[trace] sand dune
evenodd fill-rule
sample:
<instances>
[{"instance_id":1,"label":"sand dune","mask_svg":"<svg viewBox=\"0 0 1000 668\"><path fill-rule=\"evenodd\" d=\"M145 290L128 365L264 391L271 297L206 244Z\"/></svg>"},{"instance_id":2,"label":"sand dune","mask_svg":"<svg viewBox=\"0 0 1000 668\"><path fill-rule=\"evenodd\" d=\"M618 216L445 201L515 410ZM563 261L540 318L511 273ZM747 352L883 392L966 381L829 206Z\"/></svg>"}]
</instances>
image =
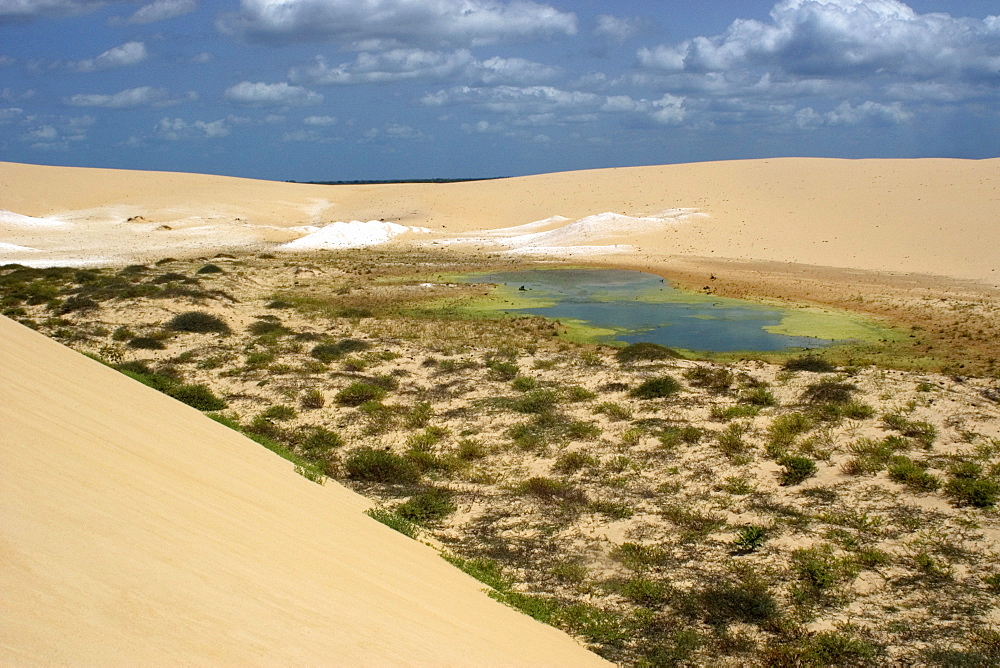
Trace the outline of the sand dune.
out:
<instances>
[{"instance_id":1,"label":"sand dune","mask_svg":"<svg viewBox=\"0 0 1000 668\"><path fill-rule=\"evenodd\" d=\"M5 318L0 318L0 472L0 591L0 664L146 665L598 665L604 663L564 635L485 597L478 583L447 564L432 549L408 539L363 515L367 502L334 482L321 487L293 473L291 465L236 433L174 401Z\"/></svg>"},{"instance_id":2,"label":"sand dune","mask_svg":"<svg viewBox=\"0 0 1000 668\"><path fill-rule=\"evenodd\" d=\"M467 183L328 186L281 183L202 175L53 167L0 163L0 209L41 219L57 218L68 225L49 229L17 227L0 217L0 241L45 250L45 255L32 255L31 262L85 262L89 256L115 262L206 252L232 246L264 246L290 242L305 235L301 226L367 220L430 228L437 243L470 234L549 221L548 226L510 231L511 235L554 230L606 212L636 218L656 217L669 210L688 209L702 214L671 226L654 225L651 230L611 225L566 231L563 246L628 245L620 261L636 258L704 257L806 264L860 270L922 273L999 283L995 250L1000 243L1000 159L977 161L942 159L892 160L772 159L581 171ZM497 234L484 235L484 247L502 249Z\"/></svg>"}]
</instances>

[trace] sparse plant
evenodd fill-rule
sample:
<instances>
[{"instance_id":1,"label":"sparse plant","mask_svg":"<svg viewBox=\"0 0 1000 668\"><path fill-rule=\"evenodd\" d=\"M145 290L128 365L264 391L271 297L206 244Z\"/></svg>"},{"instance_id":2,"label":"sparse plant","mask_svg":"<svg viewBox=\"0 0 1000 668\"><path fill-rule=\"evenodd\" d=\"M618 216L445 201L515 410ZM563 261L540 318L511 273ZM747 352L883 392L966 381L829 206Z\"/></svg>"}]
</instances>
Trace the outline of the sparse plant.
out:
<instances>
[{"instance_id":1,"label":"sparse plant","mask_svg":"<svg viewBox=\"0 0 1000 668\"><path fill-rule=\"evenodd\" d=\"M745 552L753 552L763 546L767 539L767 531L765 527L758 525L751 524L743 527L738 530L734 543L737 550Z\"/></svg>"},{"instance_id":2,"label":"sparse plant","mask_svg":"<svg viewBox=\"0 0 1000 668\"><path fill-rule=\"evenodd\" d=\"M205 274L224 273L222 268L215 264L210 263L203 266L196 271L196 274Z\"/></svg>"},{"instance_id":3,"label":"sparse plant","mask_svg":"<svg viewBox=\"0 0 1000 668\"><path fill-rule=\"evenodd\" d=\"M366 342L355 339L343 339L336 342L327 342L316 345L310 352L311 356L323 362L327 363L340 359L349 354L362 351L367 349L371 346Z\"/></svg>"},{"instance_id":4,"label":"sparse plant","mask_svg":"<svg viewBox=\"0 0 1000 668\"><path fill-rule=\"evenodd\" d=\"M366 514L381 523L410 538L416 538L419 532L419 528L412 522L391 511L378 507L366 510Z\"/></svg>"},{"instance_id":5,"label":"sparse plant","mask_svg":"<svg viewBox=\"0 0 1000 668\"><path fill-rule=\"evenodd\" d=\"M279 405L273 405L264 410L260 415L261 418L266 420L281 421L287 421L295 418L297 414L296 410L290 406L278 404Z\"/></svg>"},{"instance_id":6,"label":"sparse plant","mask_svg":"<svg viewBox=\"0 0 1000 668\"><path fill-rule=\"evenodd\" d=\"M336 394L335 399L339 404L347 406L360 406L368 402L377 402L384 398L387 394L386 390L376 385L370 383L359 381L351 383L348 387L342 389Z\"/></svg>"},{"instance_id":7,"label":"sparse plant","mask_svg":"<svg viewBox=\"0 0 1000 668\"><path fill-rule=\"evenodd\" d=\"M312 410L323 408L325 404L325 397L322 391L317 388L311 388L303 393L300 399L300 405L303 409Z\"/></svg>"},{"instance_id":8,"label":"sparse plant","mask_svg":"<svg viewBox=\"0 0 1000 668\"><path fill-rule=\"evenodd\" d=\"M562 503L573 506L587 504L587 497L585 492L569 483L550 478L537 476L528 479L516 487L515 491L519 493L532 496L548 503Z\"/></svg>"},{"instance_id":9,"label":"sparse plant","mask_svg":"<svg viewBox=\"0 0 1000 668\"><path fill-rule=\"evenodd\" d=\"M490 373L490 376L496 380L507 382L514 380L518 376L519 368L516 362L503 360L490 360L485 364Z\"/></svg>"},{"instance_id":10,"label":"sparse plant","mask_svg":"<svg viewBox=\"0 0 1000 668\"><path fill-rule=\"evenodd\" d=\"M219 317L208 313L196 311L189 311L177 315L168 322L166 327L174 331L201 333L216 333L226 335L231 333L229 326Z\"/></svg>"},{"instance_id":11,"label":"sparse plant","mask_svg":"<svg viewBox=\"0 0 1000 668\"><path fill-rule=\"evenodd\" d=\"M457 509L453 500L454 494L450 490L438 487L429 487L422 490L396 509L396 513L402 518L422 526L432 526L437 524Z\"/></svg>"},{"instance_id":12,"label":"sparse plant","mask_svg":"<svg viewBox=\"0 0 1000 668\"><path fill-rule=\"evenodd\" d=\"M905 456L894 456L888 468L888 472L890 479L903 484L917 491L931 492L937 490L941 484L940 479L926 471L926 469Z\"/></svg>"},{"instance_id":13,"label":"sparse plant","mask_svg":"<svg viewBox=\"0 0 1000 668\"><path fill-rule=\"evenodd\" d=\"M631 407L617 402L604 402L594 407L595 412L603 414L613 421L623 421L632 419L633 415L633 411Z\"/></svg>"},{"instance_id":14,"label":"sparse plant","mask_svg":"<svg viewBox=\"0 0 1000 668\"><path fill-rule=\"evenodd\" d=\"M365 481L392 484L412 484L417 482L420 476L419 472L412 462L389 451L366 448L361 448L351 452L344 464L344 468L348 476L355 479Z\"/></svg>"},{"instance_id":15,"label":"sparse plant","mask_svg":"<svg viewBox=\"0 0 1000 668\"><path fill-rule=\"evenodd\" d=\"M760 407L770 407L778 405L778 400L768 388L764 387L756 387L745 390L740 394L739 403Z\"/></svg>"},{"instance_id":16,"label":"sparse plant","mask_svg":"<svg viewBox=\"0 0 1000 668\"><path fill-rule=\"evenodd\" d=\"M784 468L781 474L781 484L787 486L798 484L811 477L816 474L817 468L815 462L811 459L801 456L786 456L779 460L779 464Z\"/></svg>"},{"instance_id":17,"label":"sparse plant","mask_svg":"<svg viewBox=\"0 0 1000 668\"><path fill-rule=\"evenodd\" d=\"M560 473L567 474L573 474L584 468L594 468L599 465L599 461L593 456L577 451L573 451L562 454L553 465L553 470Z\"/></svg>"},{"instance_id":18,"label":"sparse plant","mask_svg":"<svg viewBox=\"0 0 1000 668\"><path fill-rule=\"evenodd\" d=\"M711 419L721 421L729 421L735 419L756 417L760 412L760 407L755 405L747 404L737 404L737 405L725 407L719 406L713 406L710 411L710 415Z\"/></svg>"},{"instance_id":19,"label":"sparse plant","mask_svg":"<svg viewBox=\"0 0 1000 668\"><path fill-rule=\"evenodd\" d=\"M697 366L686 370L683 375L692 386L702 388L715 393L722 394L728 392L735 382L735 374L727 367Z\"/></svg>"},{"instance_id":20,"label":"sparse plant","mask_svg":"<svg viewBox=\"0 0 1000 668\"><path fill-rule=\"evenodd\" d=\"M181 384L168 389L167 393L172 397L201 411L214 411L221 410L227 407L227 402L214 394L210 388L202 384Z\"/></svg>"},{"instance_id":21,"label":"sparse plant","mask_svg":"<svg viewBox=\"0 0 1000 668\"><path fill-rule=\"evenodd\" d=\"M784 369L790 371L808 371L822 373L835 371L836 367L830 362L815 354L808 354L808 355L792 358L786 361L783 366Z\"/></svg>"},{"instance_id":22,"label":"sparse plant","mask_svg":"<svg viewBox=\"0 0 1000 668\"><path fill-rule=\"evenodd\" d=\"M809 385L803 393L802 397L803 401L812 404L845 404L851 401L855 392L857 391L857 387L852 384L839 382L832 380L826 380Z\"/></svg>"},{"instance_id":23,"label":"sparse plant","mask_svg":"<svg viewBox=\"0 0 1000 668\"><path fill-rule=\"evenodd\" d=\"M634 397L647 400L670 397L683 389L682 385L675 379L669 375L648 379L642 383L629 394Z\"/></svg>"},{"instance_id":24,"label":"sparse plant","mask_svg":"<svg viewBox=\"0 0 1000 668\"><path fill-rule=\"evenodd\" d=\"M516 376L511 382L512 388L518 391L525 392L538 388L538 382L535 378L527 376Z\"/></svg>"},{"instance_id":25,"label":"sparse plant","mask_svg":"<svg viewBox=\"0 0 1000 668\"><path fill-rule=\"evenodd\" d=\"M126 345L130 348L137 349L158 350L162 350L166 349L166 345L159 339L154 337L144 336L131 338Z\"/></svg>"},{"instance_id":26,"label":"sparse plant","mask_svg":"<svg viewBox=\"0 0 1000 668\"><path fill-rule=\"evenodd\" d=\"M619 362L626 363L632 363L642 361L651 361L671 359L676 359L681 356L674 351L662 345L648 342L641 342L631 344L617 351L616 356Z\"/></svg>"}]
</instances>

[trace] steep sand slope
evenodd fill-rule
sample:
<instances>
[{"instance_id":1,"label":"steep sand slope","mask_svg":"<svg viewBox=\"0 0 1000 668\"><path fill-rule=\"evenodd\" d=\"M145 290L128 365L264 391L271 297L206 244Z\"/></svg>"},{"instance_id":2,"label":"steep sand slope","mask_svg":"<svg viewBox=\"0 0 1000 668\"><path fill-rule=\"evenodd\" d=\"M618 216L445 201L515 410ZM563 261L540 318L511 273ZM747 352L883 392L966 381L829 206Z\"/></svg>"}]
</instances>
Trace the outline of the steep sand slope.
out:
<instances>
[{"instance_id":1,"label":"steep sand slope","mask_svg":"<svg viewBox=\"0 0 1000 668\"><path fill-rule=\"evenodd\" d=\"M305 233L279 229L310 223L381 220L431 228L439 237L516 226L560 215L571 221L608 211L635 217L654 216L670 209L695 209L708 215L647 233L631 231L624 240L616 229L576 240L578 244L632 243L634 258L676 256L788 262L873 271L914 272L999 282L995 249L1000 243L1000 160L848 160L791 158L593 170L464 183L351 186L315 186L198 175L52 167L0 163L0 208L28 216L60 216L75 223L75 228L5 226L0 218L0 242L59 252L51 256L64 260L89 253L149 259L172 250L179 253L259 241L286 242ZM145 222L123 224L131 216L142 216ZM24 259L35 260L43 256L22 252ZM172 230L156 229L167 222Z\"/></svg>"},{"instance_id":2,"label":"steep sand slope","mask_svg":"<svg viewBox=\"0 0 1000 668\"><path fill-rule=\"evenodd\" d=\"M607 665L560 633L487 598L480 584L445 563L434 551L363 516L365 501L337 484L316 485L293 473L291 465L232 431L178 403L5 318L0 318L0 583L0 663L100 665L257 664L282 665Z\"/></svg>"}]
</instances>

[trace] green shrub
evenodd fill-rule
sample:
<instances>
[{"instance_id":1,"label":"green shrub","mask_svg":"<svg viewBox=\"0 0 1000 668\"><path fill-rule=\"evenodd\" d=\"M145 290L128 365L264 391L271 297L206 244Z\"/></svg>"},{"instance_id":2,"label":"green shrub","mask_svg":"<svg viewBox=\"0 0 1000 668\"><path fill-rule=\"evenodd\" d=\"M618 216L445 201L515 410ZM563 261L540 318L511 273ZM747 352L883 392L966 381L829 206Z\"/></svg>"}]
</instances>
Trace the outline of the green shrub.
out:
<instances>
[{"instance_id":1,"label":"green shrub","mask_svg":"<svg viewBox=\"0 0 1000 668\"><path fill-rule=\"evenodd\" d=\"M483 558L466 560L460 557L444 554L443 558L447 561L472 577L498 592L504 592L510 589L512 582L504 575L502 565L491 559Z\"/></svg>"},{"instance_id":2,"label":"green shrub","mask_svg":"<svg viewBox=\"0 0 1000 668\"><path fill-rule=\"evenodd\" d=\"M598 466L599 462L595 457L581 452L566 452L559 456L553 466L554 471L565 474L571 474L588 467L593 468Z\"/></svg>"},{"instance_id":3,"label":"green shrub","mask_svg":"<svg viewBox=\"0 0 1000 668\"><path fill-rule=\"evenodd\" d=\"M835 556L829 545L794 550L792 554L792 571L799 581L799 587L792 593L798 601L804 603L830 602L833 598L833 591L839 584L854 577L858 571L852 560Z\"/></svg>"},{"instance_id":4,"label":"green shrub","mask_svg":"<svg viewBox=\"0 0 1000 668\"><path fill-rule=\"evenodd\" d=\"M533 496L546 502L562 502L572 505L581 505L587 503L587 497L584 491L566 482L544 477L532 477L519 485L515 490L519 493Z\"/></svg>"},{"instance_id":5,"label":"green shrub","mask_svg":"<svg viewBox=\"0 0 1000 668\"><path fill-rule=\"evenodd\" d=\"M180 401L201 411L212 411L221 410L227 407L227 403L222 399L214 395L210 388L202 384L186 384L172 387L167 391L167 394Z\"/></svg>"},{"instance_id":6,"label":"green shrub","mask_svg":"<svg viewBox=\"0 0 1000 668\"><path fill-rule=\"evenodd\" d=\"M160 350L166 349L166 345L159 339L152 337L135 337L130 339L126 345L130 348L137 349Z\"/></svg>"},{"instance_id":7,"label":"green shrub","mask_svg":"<svg viewBox=\"0 0 1000 668\"><path fill-rule=\"evenodd\" d=\"M656 436L664 447L668 449L673 449L682 443L689 444L695 444L699 442L704 434L703 430L692 425L682 426L684 427L671 425L663 428Z\"/></svg>"},{"instance_id":8,"label":"green shrub","mask_svg":"<svg viewBox=\"0 0 1000 668\"><path fill-rule=\"evenodd\" d=\"M958 505L968 505L980 508L991 508L995 506L1000 498L1000 485L991 479L983 478L970 478L956 477L949 480L945 487L945 492Z\"/></svg>"},{"instance_id":9,"label":"green shrub","mask_svg":"<svg viewBox=\"0 0 1000 668\"><path fill-rule=\"evenodd\" d=\"M680 391L683 387L677 380L670 376L661 376L663 377L652 378L645 381L636 388L631 391L630 395L636 398L650 400L648 399L666 398Z\"/></svg>"},{"instance_id":10,"label":"green shrub","mask_svg":"<svg viewBox=\"0 0 1000 668\"><path fill-rule=\"evenodd\" d=\"M255 336L282 336L290 333L289 329L279 322L271 320L266 320L262 319L251 323L247 328L249 333Z\"/></svg>"},{"instance_id":11,"label":"green shrub","mask_svg":"<svg viewBox=\"0 0 1000 668\"><path fill-rule=\"evenodd\" d=\"M751 524L743 527L738 531L734 543L736 548L741 551L752 552L763 546L767 539L767 531L765 527Z\"/></svg>"},{"instance_id":12,"label":"green shrub","mask_svg":"<svg viewBox=\"0 0 1000 668\"><path fill-rule=\"evenodd\" d=\"M209 263L203 266L196 271L196 274L203 274L224 273L221 267L217 265Z\"/></svg>"},{"instance_id":13,"label":"green shrub","mask_svg":"<svg viewBox=\"0 0 1000 668\"><path fill-rule=\"evenodd\" d=\"M73 295L64 301L59 309L59 314L67 314L75 311L79 311L97 308L100 304L89 297L78 295Z\"/></svg>"},{"instance_id":14,"label":"green shrub","mask_svg":"<svg viewBox=\"0 0 1000 668\"><path fill-rule=\"evenodd\" d=\"M321 457L332 450L340 448L344 445L344 441L338 434L320 426L312 426L304 429L299 440L299 446L306 454L312 458Z\"/></svg>"},{"instance_id":15,"label":"green shrub","mask_svg":"<svg viewBox=\"0 0 1000 668\"><path fill-rule=\"evenodd\" d=\"M932 445L937 436L937 429L931 424L927 422L910 420L903 415L898 413L892 413L882 416L883 424L888 428L897 431L903 436L908 438L912 438L919 442L923 447L928 448Z\"/></svg>"},{"instance_id":16,"label":"green shrub","mask_svg":"<svg viewBox=\"0 0 1000 668\"><path fill-rule=\"evenodd\" d=\"M748 404L739 404L732 406L725 407L719 406L713 406L710 410L710 416L712 420L727 421L740 418L750 418L755 417L759 414L761 409L759 406Z\"/></svg>"},{"instance_id":17,"label":"green shrub","mask_svg":"<svg viewBox=\"0 0 1000 668\"><path fill-rule=\"evenodd\" d=\"M491 377L497 380L506 382L514 380L517 376L519 372L519 367L515 362L502 360L491 360L486 363L486 366L489 371Z\"/></svg>"},{"instance_id":18,"label":"green shrub","mask_svg":"<svg viewBox=\"0 0 1000 668\"><path fill-rule=\"evenodd\" d=\"M604 402L594 407L594 411L606 415L611 421L623 421L630 420L633 416L633 412L630 406L621 404L616 402Z\"/></svg>"},{"instance_id":19,"label":"green shrub","mask_svg":"<svg viewBox=\"0 0 1000 668\"><path fill-rule=\"evenodd\" d=\"M264 410L260 415L261 418L268 420L281 421L285 421L293 419L298 415L295 409L289 406L280 404L271 406Z\"/></svg>"},{"instance_id":20,"label":"green shrub","mask_svg":"<svg viewBox=\"0 0 1000 668\"><path fill-rule=\"evenodd\" d=\"M641 572L653 567L664 567L670 564L670 554L655 546L649 546L636 543L626 542L615 548L611 554L614 559L630 570Z\"/></svg>"},{"instance_id":21,"label":"green shrub","mask_svg":"<svg viewBox=\"0 0 1000 668\"><path fill-rule=\"evenodd\" d=\"M821 404L825 403L840 404L845 404L851 401L854 393L858 388L852 384L838 382L831 380L825 380L808 386L802 394L803 401L813 404Z\"/></svg>"},{"instance_id":22,"label":"green shrub","mask_svg":"<svg viewBox=\"0 0 1000 668\"><path fill-rule=\"evenodd\" d=\"M548 389L536 389L525 393L524 395L509 402L509 406L514 410L521 413L537 414L549 412L559 401L559 397L557 393Z\"/></svg>"},{"instance_id":23,"label":"green shrub","mask_svg":"<svg viewBox=\"0 0 1000 668\"><path fill-rule=\"evenodd\" d=\"M891 479L915 490L928 492L937 490L940 486L940 480L935 476L929 473L920 465L904 456L894 456L888 470L888 474Z\"/></svg>"},{"instance_id":24,"label":"green shrub","mask_svg":"<svg viewBox=\"0 0 1000 668\"><path fill-rule=\"evenodd\" d=\"M323 392L317 388L312 388L303 393L300 399L300 406L304 409L317 409L322 408L325 404L325 398Z\"/></svg>"},{"instance_id":25,"label":"green shrub","mask_svg":"<svg viewBox=\"0 0 1000 668\"><path fill-rule=\"evenodd\" d=\"M810 430L813 424L809 416L797 412L779 416L774 419L768 429L769 444L780 449L790 447L794 442L796 437Z\"/></svg>"},{"instance_id":26,"label":"green shrub","mask_svg":"<svg viewBox=\"0 0 1000 668\"><path fill-rule=\"evenodd\" d=\"M651 361L669 359L676 359L682 357L671 349L658 344L646 342L640 342L631 344L617 351L616 356L619 362L626 363L631 363L641 361Z\"/></svg>"},{"instance_id":27,"label":"green shrub","mask_svg":"<svg viewBox=\"0 0 1000 668\"><path fill-rule=\"evenodd\" d=\"M347 387L342 389L336 394L335 399L339 404L347 406L360 406L368 402L375 402L379 401L385 397L387 393L385 389L366 382L356 381Z\"/></svg>"},{"instance_id":28,"label":"green shrub","mask_svg":"<svg viewBox=\"0 0 1000 668\"><path fill-rule=\"evenodd\" d=\"M643 577L637 577L625 581L621 586L620 592L622 596L639 605L649 607L659 607L670 597L670 589L666 584Z\"/></svg>"},{"instance_id":29,"label":"green shrub","mask_svg":"<svg viewBox=\"0 0 1000 668\"><path fill-rule=\"evenodd\" d=\"M534 378L527 376L516 376L511 383L513 389L523 392L535 389L538 385L538 381Z\"/></svg>"},{"instance_id":30,"label":"green shrub","mask_svg":"<svg viewBox=\"0 0 1000 668\"><path fill-rule=\"evenodd\" d=\"M790 371L805 371L818 372L822 373L835 371L836 367L831 363L819 356L814 354L809 354L804 356L789 359L784 363L783 368Z\"/></svg>"},{"instance_id":31,"label":"green shrub","mask_svg":"<svg viewBox=\"0 0 1000 668\"><path fill-rule=\"evenodd\" d=\"M785 456L777 462L785 469L781 472L781 484L787 486L794 485L802 482L816 473L817 467L813 460L802 456Z\"/></svg>"},{"instance_id":32,"label":"green shrub","mask_svg":"<svg viewBox=\"0 0 1000 668\"><path fill-rule=\"evenodd\" d=\"M454 494L449 490L436 487L430 487L421 491L396 509L396 513L405 519L420 525L428 526L436 524L455 511L456 507L453 501Z\"/></svg>"},{"instance_id":33,"label":"green shrub","mask_svg":"<svg viewBox=\"0 0 1000 668\"><path fill-rule=\"evenodd\" d=\"M720 394L728 392L731 388L735 381L735 376L731 370L725 367L698 366L686 370L683 374L685 378L691 385L708 390L712 392Z\"/></svg>"},{"instance_id":34,"label":"green shrub","mask_svg":"<svg viewBox=\"0 0 1000 668\"><path fill-rule=\"evenodd\" d=\"M369 349L371 346L366 342L354 339L344 339L337 342L328 342L319 344L312 349L310 353L312 357L327 363L341 358L349 354Z\"/></svg>"},{"instance_id":35,"label":"green shrub","mask_svg":"<svg viewBox=\"0 0 1000 668\"><path fill-rule=\"evenodd\" d=\"M420 474L416 467L412 462L389 451L366 448L361 448L352 452L344 463L344 468L348 476L355 479L372 482L392 484L413 484L419 480Z\"/></svg>"},{"instance_id":36,"label":"green shrub","mask_svg":"<svg viewBox=\"0 0 1000 668\"><path fill-rule=\"evenodd\" d=\"M779 617L779 607L766 582L750 568L746 567L737 571L733 577L722 579L701 589L694 594L692 601L695 610L709 625L722 626L734 622L762 625L772 622Z\"/></svg>"},{"instance_id":37,"label":"green shrub","mask_svg":"<svg viewBox=\"0 0 1000 668\"><path fill-rule=\"evenodd\" d=\"M756 387L744 391L740 394L739 403L753 406L764 407L769 407L778 405L778 401L771 391L765 387Z\"/></svg>"},{"instance_id":38,"label":"green shrub","mask_svg":"<svg viewBox=\"0 0 1000 668\"><path fill-rule=\"evenodd\" d=\"M226 335L231 333L229 326L220 318L209 313L194 311L191 311L179 314L170 320L167 324L167 328L176 331L199 333L217 333Z\"/></svg>"}]
</instances>

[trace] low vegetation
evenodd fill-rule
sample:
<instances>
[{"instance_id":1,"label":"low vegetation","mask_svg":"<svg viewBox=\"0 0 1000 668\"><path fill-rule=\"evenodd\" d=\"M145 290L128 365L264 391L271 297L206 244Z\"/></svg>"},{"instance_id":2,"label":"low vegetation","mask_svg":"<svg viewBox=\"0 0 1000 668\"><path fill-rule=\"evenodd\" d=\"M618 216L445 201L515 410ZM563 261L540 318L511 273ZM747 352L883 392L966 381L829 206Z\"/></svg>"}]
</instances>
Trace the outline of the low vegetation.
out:
<instances>
[{"instance_id":1,"label":"low vegetation","mask_svg":"<svg viewBox=\"0 0 1000 668\"><path fill-rule=\"evenodd\" d=\"M729 362L690 360L653 343L614 348L565 342L556 326L537 318L465 319L417 300L417 284L439 305L477 296L482 288L444 285L437 276L510 263L507 257L444 261L440 256L395 257L361 250L315 260L313 282L289 289L291 271L310 259L226 258L220 272L204 272L206 259L109 270L0 268L0 298L8 313L159 391L184 401L289 460L297 472L319 483L332 477L374 500L370 516L405 535L439 545L450 562L480 580L494 598L574 635L603 656L622 665L990 665L1000 643L991 622L1000 594L1000 571L995 560L1000 492L1000 405L996 379L900 371L827 360L827 353L797 355L774 365L751 359Z\"/></svg>"}]
</instances>

